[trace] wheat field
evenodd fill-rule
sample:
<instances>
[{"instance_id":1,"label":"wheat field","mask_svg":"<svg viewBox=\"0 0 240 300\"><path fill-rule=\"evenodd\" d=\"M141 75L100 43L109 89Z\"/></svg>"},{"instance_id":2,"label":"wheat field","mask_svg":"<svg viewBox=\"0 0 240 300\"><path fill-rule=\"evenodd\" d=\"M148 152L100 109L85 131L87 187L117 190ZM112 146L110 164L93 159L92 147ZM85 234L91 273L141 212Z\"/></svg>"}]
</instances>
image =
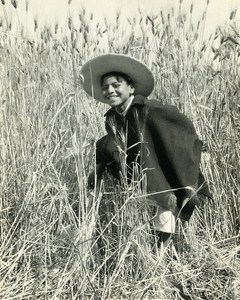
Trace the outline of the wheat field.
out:
<instances>
[{"instance_id":1,"label":"wheat field","mask_svg":"<svg viewBox=\"0 0 240 300\"><path fill-rule=\"evenodd\" d=\"M204 29L206 25L206 13L193 23L194 4L186 14L181 11L181 0L178 10L157 11L151 16L139 10L138 14L124 22L122 14L117 12L115 22L94 23L94 15L82 9L79 15L79 24L75 24L69 15L65 28L61 28L57 23L50 26L39 26L38 20L34 20L33 38L27 38L22 27L12 31L11 16L4 10L6 3L2 0L1 4L4 13L0 25L0 196L1 235L0 240L0 299L155 299L195 299L217 300L240 299L240 172L240 106L239 102L240 80L239 72L240 40L239 29L235 21L235 10L231 13L224 28L217 28L211 36L204 38ZM156 81L155 89L150 98L155 98L162 102L175 105L192 120L207 149L202 156L201 168L209 184L214 200L201 198L189 224L177 223L177 230L167 252L163 255L152 243L148 222L149 216L146 201L140 199L137 183L123 187L106 174L98 192L87 189L87 175L94 169L95 153L95 143L105 132L103 115L107 107L88 98L81 87L82 82L80 71L82 64L94 56L109 52L128 54L144 61L153 71ZM13 9L17 13L18 1L12 1Z\"/></svg>"}]
</instances>

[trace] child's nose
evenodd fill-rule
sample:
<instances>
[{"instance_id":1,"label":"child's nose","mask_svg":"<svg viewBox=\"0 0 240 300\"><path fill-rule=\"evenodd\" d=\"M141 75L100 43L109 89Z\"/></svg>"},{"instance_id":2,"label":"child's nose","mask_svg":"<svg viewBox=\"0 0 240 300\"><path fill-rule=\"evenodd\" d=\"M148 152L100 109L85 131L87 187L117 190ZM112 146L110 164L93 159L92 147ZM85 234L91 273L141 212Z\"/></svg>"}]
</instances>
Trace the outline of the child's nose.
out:
<instances>
[{"instance_id":1,"label":"child's nose","mask_svg":"<svg viewBox=\"0 0 240 300\"><path fill-rule=\"evenodd\" d=\"M109 93L109 94L114 92L114 90L113 86L109 85L108 88L107 92Z\"/></svg>"}]
</instances>

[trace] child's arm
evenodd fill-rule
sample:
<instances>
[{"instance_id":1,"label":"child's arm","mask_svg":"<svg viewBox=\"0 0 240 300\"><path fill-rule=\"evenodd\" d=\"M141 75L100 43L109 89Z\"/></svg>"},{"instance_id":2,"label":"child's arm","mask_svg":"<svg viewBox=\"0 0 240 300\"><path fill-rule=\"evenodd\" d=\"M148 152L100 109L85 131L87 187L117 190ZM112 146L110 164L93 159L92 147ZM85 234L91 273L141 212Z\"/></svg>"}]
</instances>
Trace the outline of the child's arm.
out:
<instances>
[{"instance_id":1,"label":"child's arm","mask_svg":"<svg viewBox=\"0 0 240 300\"><path fill-rule=\"evenodd\" d=\"M104 164L99 163L97 164L96 165L96 169L91 172L88 177L88 187L89 189L93 189L95 187L95 183L97 186L97 184L101 178L103 173L105 169L105 168Z\"/></svg>"}]
</instances>

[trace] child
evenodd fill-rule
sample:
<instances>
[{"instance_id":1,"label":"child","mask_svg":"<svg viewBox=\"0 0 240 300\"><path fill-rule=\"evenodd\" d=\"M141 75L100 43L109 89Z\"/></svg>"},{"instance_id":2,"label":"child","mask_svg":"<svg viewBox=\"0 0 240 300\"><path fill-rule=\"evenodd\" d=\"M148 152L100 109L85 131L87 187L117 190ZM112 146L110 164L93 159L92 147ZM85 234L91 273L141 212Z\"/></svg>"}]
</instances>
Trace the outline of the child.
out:
<instances>
[{"instance_id":1,"label":"child","mask_svg":"<svg viewBox=\"0 0 240 300\"><path fill-rule=\"evenodd\" d=\"M199 169L202 145L191 122L173 106L163 105L159 101L147 99L154 87L154 76L147 66L138 60L125 55L115 54L108 54L99 56L87 62L82 68L81 72L84 78L83 88L87 93L98 101L105 103L111 106L105 115L107 135L101 138L96 144L96 173L99 179L106 168L119 180L123 174L130 183L136 173L142 172L146 180L149 203L155 205L156 213L152 220L154 229L164 246L168 244L170 236L175 230L175 221L178 214L183 220L189 220L192 214L195 205L193 199L196 192L210 196ZM89 184L94 185L94 174L89 175ZM123 160L127 161L124 167Z\"/></svg>"}]
</instances>

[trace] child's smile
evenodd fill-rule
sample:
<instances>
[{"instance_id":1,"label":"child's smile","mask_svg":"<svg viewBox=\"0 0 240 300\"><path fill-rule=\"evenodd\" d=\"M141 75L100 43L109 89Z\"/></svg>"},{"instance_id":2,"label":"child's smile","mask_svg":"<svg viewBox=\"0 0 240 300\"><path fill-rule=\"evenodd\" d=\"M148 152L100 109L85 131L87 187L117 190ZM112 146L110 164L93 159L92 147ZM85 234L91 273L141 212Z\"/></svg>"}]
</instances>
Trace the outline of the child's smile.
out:
<instances>
[{"instance_id":1,"label":"child's smile","mask_svg":"<svg viewBox=\"0 0 240 300\"><path fill-rule=\"evenodd\" d=\"M124 111L128 104L131 100L131 96L134 92L135 89L124 80L123 78L109 75L103 81L102 87L103 97L103 102L113 107L116 107L120 112Z\"/></svg>"}]
</instances>

